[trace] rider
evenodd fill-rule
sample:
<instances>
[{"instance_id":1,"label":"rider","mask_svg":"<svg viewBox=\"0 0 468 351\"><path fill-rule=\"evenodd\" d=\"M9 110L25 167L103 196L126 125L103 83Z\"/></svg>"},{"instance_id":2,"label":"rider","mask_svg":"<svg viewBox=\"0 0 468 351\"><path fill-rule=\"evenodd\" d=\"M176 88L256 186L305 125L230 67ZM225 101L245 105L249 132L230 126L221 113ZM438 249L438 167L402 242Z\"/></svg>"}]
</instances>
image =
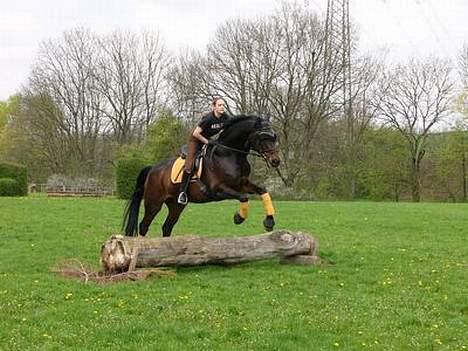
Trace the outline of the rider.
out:
<instances>
[{"instance_id":1,"label":"rider","mask_svg":"<svg viewBox=\"0 0 468 351\"><path fill-rule=\"evenodd\" d=\"M222 130L229 118L225 111L225 102L223 98L219 97L215 97L212 101L212 111L209 113L203 116L191 134L188 141L188 151L184 167L184 171L180 188L180 192L177 200L179 204L186 205L188 201L187 191L193 169L195 157L198 149L200 148L202 144L212 144L216 143L215 139L221 130Z\"/></svg>"}]
</instances>

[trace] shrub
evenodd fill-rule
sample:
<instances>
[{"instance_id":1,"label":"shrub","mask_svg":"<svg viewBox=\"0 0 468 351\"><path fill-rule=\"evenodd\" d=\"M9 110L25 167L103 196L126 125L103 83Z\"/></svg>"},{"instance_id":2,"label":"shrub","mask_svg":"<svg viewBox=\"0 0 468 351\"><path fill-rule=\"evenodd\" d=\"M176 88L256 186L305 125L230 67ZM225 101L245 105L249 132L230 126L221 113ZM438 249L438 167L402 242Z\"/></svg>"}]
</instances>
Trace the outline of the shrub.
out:
<instances>
[{"instance_id":1,"label":"shrub","mask_svg":"<svg viewBox=\"0 0 468 351\"><path fill-rule=\"evenodd\" d=\"M124 199L129 199L135 190L136 180L140 172L148 163L146 160L138 158L123 158L117 161L116 174L116 186L118 197Z\"/></svg>"},{"instance_id":2,"label":"shrub","mask_svg":"<svg viewBox=\"0 0 468 351\"><path fill-rule=\"evenodd\" d=\"M15 196L16 194L17 183L15 179L9 178L0 178L0 196Z\"/></svg>"},{"instance_id":3,"label":"shrub","mask_svg":"<svg viewBox=\"0 0 468 351\"><path fill-rule=\"evenodd\" d=\"M24 166L7 163L0 163L0 179L7 179L2 182L2 186L10 188L8 189L9 195L7 196L23 196L27 195L28 191L27 176L27 171ZM13 180L14 184L10 181Z\"/></svg>"}]
</instances>

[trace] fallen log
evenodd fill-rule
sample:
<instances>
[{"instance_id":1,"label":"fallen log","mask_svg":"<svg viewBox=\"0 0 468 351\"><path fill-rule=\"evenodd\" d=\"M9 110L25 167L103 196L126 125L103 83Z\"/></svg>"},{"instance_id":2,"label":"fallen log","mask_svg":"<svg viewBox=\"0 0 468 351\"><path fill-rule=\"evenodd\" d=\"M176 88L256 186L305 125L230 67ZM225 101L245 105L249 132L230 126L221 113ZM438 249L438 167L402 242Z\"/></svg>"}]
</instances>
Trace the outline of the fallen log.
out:
<instances>
[{"instance_id":1,"label":"fallen log","mask_svg":"<svg viewBox=\"0 0 468 351\"><path fill-rule=\"evenodd\" d=\"M285 230L279 230L269 233L244 237L217 239L194 236L184 236L154 239L117 236L112 236L110 240L103 244L101 251L101 261L106 272L115 273L131 271L137 268L172 266L192 266L209 264L226 265L262 260L277 257L281 258L282 263L313 264L318 263L316 240L309 234L298 232L293 233Z\"/></svg>"}]
</instances>

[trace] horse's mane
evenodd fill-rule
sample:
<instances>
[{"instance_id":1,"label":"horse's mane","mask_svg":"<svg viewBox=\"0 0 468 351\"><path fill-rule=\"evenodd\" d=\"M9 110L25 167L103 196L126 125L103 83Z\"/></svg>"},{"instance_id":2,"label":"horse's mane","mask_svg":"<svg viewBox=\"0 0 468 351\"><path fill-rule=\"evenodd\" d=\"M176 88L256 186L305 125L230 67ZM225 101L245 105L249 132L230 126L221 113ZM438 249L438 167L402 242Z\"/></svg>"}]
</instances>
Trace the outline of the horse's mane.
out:
<instances>
[{"instance_id":1,"label":"horse's mane","mask_svg":"<svg viewBox=\"0 0 468 351\"><path fill-rule=\"evenodd\" d=\"M257 116L253 115L234 115L236 116L231 117L229 121L225 124L224 129L228 129L234 125L241 122L249 120L257 120L261 119Z\"/></svg>"},{"instance_id":2,"label":"horse's mane","mask_svg":"<svg viewBox=\"0 0 468 351\"><path fill-rule=\"evenodd\" d=\"M224 138L228 137L233 133L237 133L235 132L239 130L236 128L231 128L235 126L236 126L240 123L247 121L255 121L257 124L260 119L258 116L252 115L235 115L230 118L228 122L224 125L224 128L219 137L219 140L223 140Z\"/></svg>"}]
</instances>

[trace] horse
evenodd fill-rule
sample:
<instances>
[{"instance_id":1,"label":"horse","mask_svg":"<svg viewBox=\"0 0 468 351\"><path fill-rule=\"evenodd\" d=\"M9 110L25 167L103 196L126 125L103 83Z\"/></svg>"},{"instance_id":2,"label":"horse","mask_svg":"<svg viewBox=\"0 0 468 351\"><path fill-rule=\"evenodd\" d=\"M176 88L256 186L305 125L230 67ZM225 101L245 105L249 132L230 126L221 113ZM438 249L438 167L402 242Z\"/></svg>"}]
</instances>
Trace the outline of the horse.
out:
<instances>
[{"instance_id":1,"label":"horse","mask_svg":"<svg viewBox=\"0 0 468 351\"><path fill-rule=\"evenodd\" d=\"M280 161L277 145L277 136L269 119L248 115L239 115L231 118L224 127L215 143L204 146L203 170L198 180L192 178L188 190L189 202L196 203L204 203L229 199L235 199L240 201L240 209L234 215L234 224L240 224L247 218L249 207L247 194L256 194L261 196L266 215L263 224L267 231L273 230L275 224L274 217L275 212L270 196L265 187L254 183L249 178L251 167L246 157L252 153L263 158L270 167L278 168ZM148 166L142 169L137 178L135 189L127 204L124 214L123 228L126 236L146 235L151 223L164 203L168 209L168 214L162 226L162 237L169 237L173 229L185 207L177 202L180 186L171 180L171 173L176 157L163 161L153 166ZM144 216L138 227L138 218L141 200L144 200Z\"/></svg>"}]
</instances>

